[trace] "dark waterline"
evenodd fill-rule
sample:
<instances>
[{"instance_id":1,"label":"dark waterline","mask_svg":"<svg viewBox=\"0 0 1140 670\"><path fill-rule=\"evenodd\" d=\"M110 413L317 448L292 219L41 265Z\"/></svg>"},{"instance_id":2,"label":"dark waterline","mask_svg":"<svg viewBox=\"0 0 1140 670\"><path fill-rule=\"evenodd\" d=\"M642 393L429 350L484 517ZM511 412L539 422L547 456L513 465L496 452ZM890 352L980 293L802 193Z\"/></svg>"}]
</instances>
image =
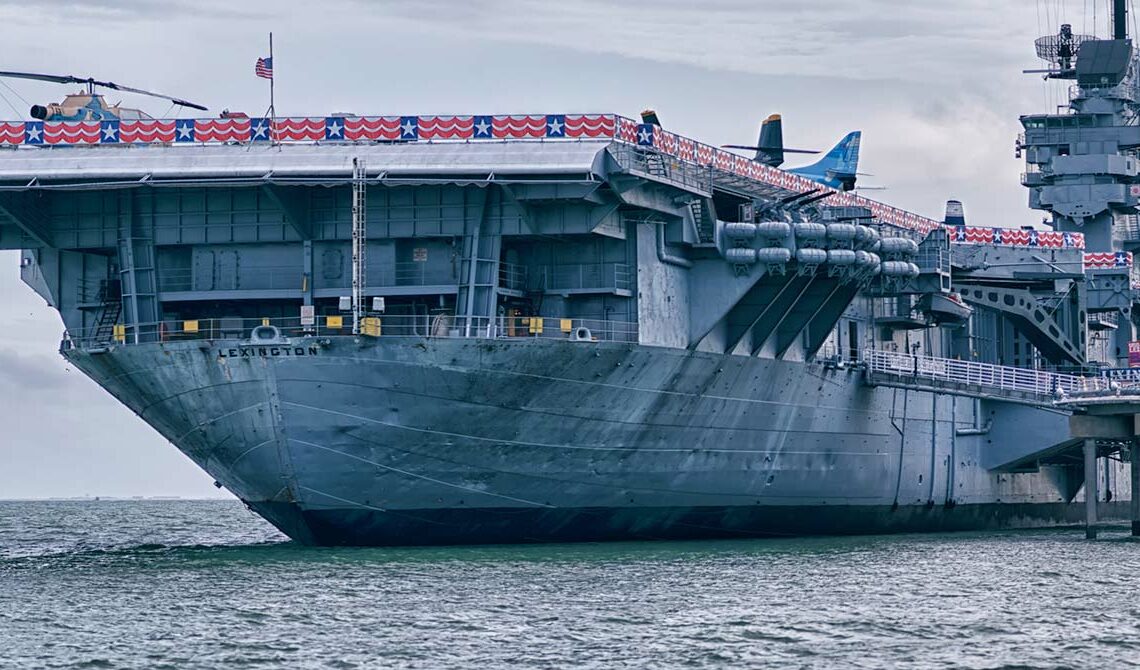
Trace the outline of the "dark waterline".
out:
<instances>
[{"instance_id":1,"label":"dark waterline","mask_svg":"<svg viewBox=\"0 0 1140 670\"><path fill-rule=\"evenodd\" d=\"M734 541L384 549L326 549L297 547L233 501L126 501L122 502L0 502L0 668L129 668L616 667L1121 667L1140 666L1140 547L1121 528L1089 543L1078 530Z\"/></svg>"}]
</instances>

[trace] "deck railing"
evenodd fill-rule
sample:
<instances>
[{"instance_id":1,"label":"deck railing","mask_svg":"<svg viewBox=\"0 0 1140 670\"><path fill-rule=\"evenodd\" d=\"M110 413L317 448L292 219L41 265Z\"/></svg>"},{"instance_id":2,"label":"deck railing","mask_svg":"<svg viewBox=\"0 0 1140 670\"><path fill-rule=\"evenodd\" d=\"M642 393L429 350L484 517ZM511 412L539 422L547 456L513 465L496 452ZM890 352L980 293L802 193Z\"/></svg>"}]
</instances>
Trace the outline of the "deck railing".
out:
<instances>
[{"instance_id":1,"label":"deck railing","mask_svg":"<svg viewBox=\"0 0 1140 670\"><path fill-rule=\"evenodd\" d=\"M638 343L638 327L636 323L596 319L536 317L467 317L441 313L406 315L372 315L361 323L361 334L366 337L402 337L510 339L535 338ZM110 336L96 328L69 331L64 334L61 350L196 340L227 340L252 341L259 326L274 326L283 338L351 336L353 332L352 316L346 315L319 315L308 321L298 318L266 318L228 317L173 320L136 325L117 325Z\"/></svg>"},{"instance_id":2,"label":"deck railing","mask_svg":"<svg viewBox=\"0 0 1140 670\"><path fill-rule=\"evenodd\" d=\"M631 290L633 283L633 269L626 263L586 263L584 264L566 264L541 267L541 287L547 290L559 290L578 291L603 289L610 290Z\"/></svg>"}]
</instances>

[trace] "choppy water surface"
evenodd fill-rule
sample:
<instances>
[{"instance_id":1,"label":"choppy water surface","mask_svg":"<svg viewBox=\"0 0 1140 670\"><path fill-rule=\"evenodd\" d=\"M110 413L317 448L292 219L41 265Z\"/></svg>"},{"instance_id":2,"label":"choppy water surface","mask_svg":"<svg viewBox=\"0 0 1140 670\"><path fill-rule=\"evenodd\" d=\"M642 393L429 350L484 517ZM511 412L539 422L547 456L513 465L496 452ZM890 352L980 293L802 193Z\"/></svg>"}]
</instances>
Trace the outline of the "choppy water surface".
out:
<instances>
[{"instance_id":1,"label":"choppy water surface","mask_svg":"<svg viewBox=\"0 0 1140 670\"><path fill-rule=\"evenodd\" d=\"M1140 547L1120 530L1090 544L1075 530L971 534L706 542L386 549L315 549L295 546L235 502L0 502L0 667L177 668L551 667L556 668L683 667L1120 667L1140 664Z\"/></svg>"}]
</instances>

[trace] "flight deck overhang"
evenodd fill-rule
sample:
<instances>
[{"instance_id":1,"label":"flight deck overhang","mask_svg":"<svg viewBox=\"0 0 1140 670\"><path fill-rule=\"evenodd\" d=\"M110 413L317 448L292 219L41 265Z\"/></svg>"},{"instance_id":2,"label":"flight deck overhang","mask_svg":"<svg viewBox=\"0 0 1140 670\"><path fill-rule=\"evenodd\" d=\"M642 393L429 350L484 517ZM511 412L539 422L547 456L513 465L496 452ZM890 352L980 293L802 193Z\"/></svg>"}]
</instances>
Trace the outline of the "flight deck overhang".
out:
<instances>
[{"instance_id":1,"label":"flight deck overhang","mask_svg":"<svg viewBox=\"0 0 1140 670\"><path fill-rule=\"evenodd\" d=\"M350 172L351 157L364 157L369 167L406 178L444 174L471 180L507 174L553 174L583 172L604 178L602 147L614 147L613 155L624 152L642 168L639 176L703 195L713 189L746 197L784 197L809 191L826 191L828 206L866 207L881 223L925 234L939 227L940 222L819 183L666 130L614 114L517 114L511 115L346 116L239 119L174 119L106 120L99 122L34 121L0 122L0 183L15 189L51 188L50 181L144 181L183 179L300 179L304 180L339 179Z\"/></svg>"},{"instance_id":2,"label":"flight deck overhang","mask_svg":"<svg viewBox=\"0 0 1140 670\"><path fill-rule=\"evenodd\" d=\"M563 177L578 180L604 180L606 169L602 154L608 140L558 143L436 143L307 145L133 146L129 147L36 149L0 153L0 190L33 190L59 188L128 186L190 181L225 184L240 181L277 182L346 182L351 179L353 159L360 158L367 162L370 178L422 180L433 178L492 181L497 177Z\"/></svg>"}]
</instances>

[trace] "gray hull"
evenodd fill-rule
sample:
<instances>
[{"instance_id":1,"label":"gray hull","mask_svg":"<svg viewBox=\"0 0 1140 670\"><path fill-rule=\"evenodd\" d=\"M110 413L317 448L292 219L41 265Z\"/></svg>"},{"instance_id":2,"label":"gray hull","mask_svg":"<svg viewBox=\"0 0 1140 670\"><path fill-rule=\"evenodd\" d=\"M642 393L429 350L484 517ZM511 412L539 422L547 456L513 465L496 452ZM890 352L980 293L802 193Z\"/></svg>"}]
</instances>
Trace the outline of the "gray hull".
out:
<instances>
[{"instance_id":1,"label":"gray hull","mask_svg":"<svg viewBox=\"0 0 1140 670\"><path fill-rule=\"evenodd\" d=\"M635 345L534 340L495 340L343 337L258 347L232 342L190 342L117 347L106 353L65 352L71 360L258 512L299 542L317 544L410 544L665 538L945 530L1075 523L1084 509L1073 501L1081 474L1061 467L1014 474L988 471L986 461L995 451L1038 448L1068 430L1064 415L999 403L982 404L921 392L865 387L856 372L808 364ZM970 431L988 415L992 431ZM1121 473L1106 472L1110 487Z\"/></svg>"}]
</instances>

